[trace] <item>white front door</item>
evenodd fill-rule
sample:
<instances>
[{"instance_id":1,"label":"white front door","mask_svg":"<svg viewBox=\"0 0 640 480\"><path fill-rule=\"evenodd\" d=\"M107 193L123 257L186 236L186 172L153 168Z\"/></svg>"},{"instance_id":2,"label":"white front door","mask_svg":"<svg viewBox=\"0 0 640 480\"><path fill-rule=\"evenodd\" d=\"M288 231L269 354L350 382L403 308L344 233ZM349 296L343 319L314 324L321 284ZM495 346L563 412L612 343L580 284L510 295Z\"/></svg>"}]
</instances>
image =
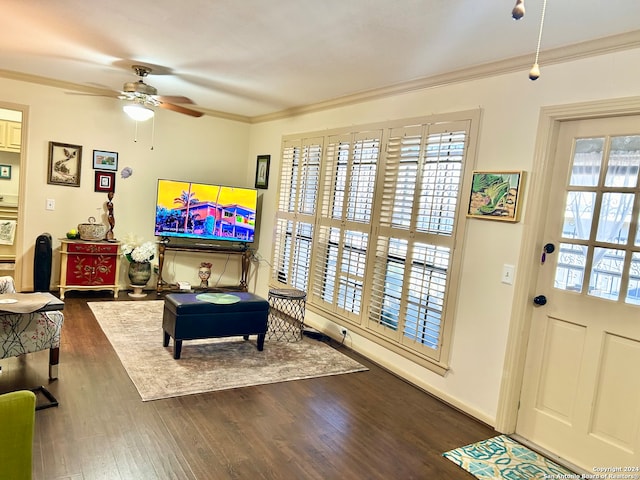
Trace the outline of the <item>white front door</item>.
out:
<instances>
[{"instance_id":1,"label":"white front door","mask_svg":"<svg viewBox=\"0 0 640 480\"><path fill-rule=\"evenodd\" d=\"M621 468L623 473L640 476L640 138L640 116L623 117L565 122L561 124L553 168L544 236L550 253L541 251L536 294L539 305L534 308L516 431L522 437L593 473L598 468Z\"/></svg>"}]
</instances>

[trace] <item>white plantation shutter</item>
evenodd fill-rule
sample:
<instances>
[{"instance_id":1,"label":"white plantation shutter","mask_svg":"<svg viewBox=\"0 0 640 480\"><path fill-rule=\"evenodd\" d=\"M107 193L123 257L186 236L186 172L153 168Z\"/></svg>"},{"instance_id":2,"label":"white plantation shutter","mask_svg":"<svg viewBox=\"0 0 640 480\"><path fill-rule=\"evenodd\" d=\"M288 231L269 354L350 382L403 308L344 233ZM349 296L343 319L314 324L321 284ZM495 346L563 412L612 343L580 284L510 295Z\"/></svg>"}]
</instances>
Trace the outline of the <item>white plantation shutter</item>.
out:
<instances>
[{"instance_id":1,"label":"white plantation shutter","mask_svg":"<svg viewBox=\"0 0 640 480\"><path fill-rule=\"evenodd\" d=\"M297 212L306 215L314 216L315 214L319 183L322 148L322 143L312 143L310 144L303 144L300 160L299 173L299 186L298 205Z\"/></svg>"},{"instance_id":2,"label":"white plantation shutter","mask_svg":"<svg viewBox=\"0 0 640 480\"><path fill-rule=\"evenodd\" d=\"M327 310L334 312L339 312L344 316L359 322L362 305L364 280L367 255L368 234L363 232L345 230L340 228L332 227L320 227L316 236L316 261L314 266L313 301Z\"/></svg>"},{"instance_id":3,"label":"white plantation shutter","mask_svg":"<svg viewBox=\"0 0 640 480\"><path fill-rule=\"evenodd\" d=\"M279 190L278 211L281 213L293 213L295 210L295 206L298 178L297 169L300 162L300 157L302 146L302 141L295 142L284 142L282 156Z\"/></svg>"},{"instance_id":4,"label":"white plantation shutter","mask_svg":"<svg viewBox=\"0 0 640 480\"><path fill-rule=\"evenodd\" d=\"M274 228L274 240L272 250L272 267L271 274L272 280L279 283L286 284L291 276L290 263L291 265L292 239L291 233L293 229L293 222L281 218L277 218Z\"/></svg>"},{"instance_id":5,"label":"white plantation shutter","mask_svg":"<svg viewBox=\"0 0 640 480\"><path fill-rule=\"evenodd\" d=\"M323 162L322 195L319 209L321 218L332 218L337 220L341 220L344 209L347 177L347 167L351 149L351 135L347 135L333 136L329 137Z\"/></svg>"},{"instance_id":6,"label":"white plantation shutter","mask_svg":"<svg viewBox=\"0 0 640 480\"><path fill-rule=\"evenodd\" d=\"M322 139L311 138L283 142L283 146L278 205L276 219L272 257L273 261L271 278L274 284L290 286L307 292L312 258L312 244L315 220L315 214L319 183L322 148Z\"/></svg>"},{"instance_id":7,"label":"white plantation shutter","mask_svg":"<svg viewBox=\"0 0 640 480\"><path fill-rule=\"evenodd\" d=\"M401 229L408 231L411 223L412 212L414 207L417 175L422 143L422 136L424 128L420 125L415 127L397 128L391 130L387 144L386 156L384 166L384 188L382 192L382 200L380 222L381 227Z\"/></svg>"},{"instance_id":8,"label":"white plantation shutter","mask_svg":"<svg viewBox=\"0 0 640 480\"><path fill-rule=\"evenodd\" d=\"M407 344L412 343L415 349L422 345L437 351L439 345L445 289L450 262L450 249L426 244L414 243L410 259L410 268L405 286L407 293L404 314L402 343Z\"/></svg>"},{"instance_id":9,"label":"white plantation shutter","mask_svg":"<svg viewBox=\"0 0 640 480\"><path fill-rule=\"evenodd\" d=\"M279 286L287 285L307 291L307 306L343 324L358 328L371 339L408 357L436 366L436 371L443 371L454 306L448 303L452 284L457 282L460 253L454 247L464 221L464 211L460 213L462 183L470 180L472 165L468 161L471 130L477 132L477 113L467 113L469 120L457 121L427 118L404 125L400 122L368 129L336 131L310 138L288 138L283 141L282 166L275 231L272 281Z\"/></svg>"},{"instance_id":10,"label":"white plantation shutter","mask_svg":"<svg viewBox=\"0 0 640 480\"><path fill-rule=\"evenodd\" d=\"M439 133L433 126L429 130L424 155L423 169L420 188L419 209L416 225L416 231L452 236L463 176L463 163L466 145L468 125L447 125L448 130Z\"/></svg>"},{"instance_id":11,"label":"white plantation shutter","mask_svg":"<svg viewBox=\"0 0 640 480\"><path fill-rule=\"evenodd\" d=\"M324 161L322 189L318 222L316 257L313 270L313 301L330 311L359 322L362 306L367 250L373 210L376 175L380 152L381 130L351 134L329 136Z\"/></svg>"},{"instance_id":12,"label":"white plantation shutter","mask_svg":"<svg viewBox=\"0 0 640 480\"><path fill-rule=\"evenodd\" d=\"M441 337L449 271L451 267L456 215L463 175L463 163L468 125L464 122L458 124L418 125L392 129L389 136L383 168L384 173L383 190L381 195L380 220L372 271L371 293L368 321L369 327L387 338L418 351L436 360L440 360Z\"/></svg>"}]
</instances>

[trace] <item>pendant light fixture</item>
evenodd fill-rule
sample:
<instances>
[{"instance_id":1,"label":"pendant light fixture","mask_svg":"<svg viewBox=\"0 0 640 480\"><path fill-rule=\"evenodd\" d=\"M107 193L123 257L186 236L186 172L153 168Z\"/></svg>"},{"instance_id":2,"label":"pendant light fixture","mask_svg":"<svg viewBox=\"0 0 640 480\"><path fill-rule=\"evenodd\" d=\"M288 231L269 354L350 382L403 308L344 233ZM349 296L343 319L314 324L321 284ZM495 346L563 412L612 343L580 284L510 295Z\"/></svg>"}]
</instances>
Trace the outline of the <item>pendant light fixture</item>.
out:
<instances>
[{"instance_id":1,"label":"pendant light fixture","mask_svg":"<svg viewBox=\"0 0 640 480\"><path fill-rule=\"evenodd\" d=\"M523 17L525 13L524 0L517 0L515 6L512 11L512 16L515 20L519 20Z\"/></svg>"},{"instance_id":2,"label":"pendant light fixture","mask_svg":"<svg viewBox=\"0 0 640 480\"><path fill-rule=\"evenodd\" d=\"M541 44L541 41L546 9L547 0L543 0L543 4L537 45L535 59L534 63L529 73L529 77L531 81L537 80L540 76L540 71L538 62ZM516 20L521 19L525 13L524 0L516 0L516 4L512 11L512 17Z\"/></svg>"}]
</instances>

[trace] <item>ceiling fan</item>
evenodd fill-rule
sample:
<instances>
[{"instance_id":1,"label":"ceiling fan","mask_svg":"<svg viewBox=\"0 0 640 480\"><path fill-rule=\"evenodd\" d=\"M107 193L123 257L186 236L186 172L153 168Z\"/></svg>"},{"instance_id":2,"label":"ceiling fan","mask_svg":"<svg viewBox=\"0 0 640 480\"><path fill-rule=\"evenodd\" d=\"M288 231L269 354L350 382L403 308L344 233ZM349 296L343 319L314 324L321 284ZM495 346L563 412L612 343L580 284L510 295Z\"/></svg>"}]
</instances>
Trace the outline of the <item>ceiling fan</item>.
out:
<instances>
[{"instance_id":1,"label":"ceiling fan","mask_svg":"<svg viewBox=\"0 0 640 480\"><path fill-rule=\"evenodd\" d=\"M68 92L64 93L78 95L91 95L112 97L127 101L127 104L123 106L123 110L133 119L137 121L142 121L150 119L154 116L154 111L151 107L159 107L194 117L202 117L203 113L177 104L194 104L192 100L183 96L163 96L157 95L157 89L154 87L144 82L144 78L153 71L150 67L139 65L133 65L132 68L140 78L137 82L128 82L123 85L122 91L115 91L111 93L99 94Z\"/></svg>"},{"instance_id":2,"label":"ceiling fan","mask_svg":"<svg viewBox=\"0 0 640 480\"><path fill-rule=\"evenodd\" d=\"M149 107L158 107L195 117L201 117L204 113L176 104L193 104L193 101L186 97L182 96L158 96L156 88L144 82L144 78L153 70L148 67L140 65L133 65L132 68L140 78L137 82L128 82L123 85L123 89L117 96L117 98L131 102L123 107L123 108L128 115L137 120L145 120L153 116L153 110Z\"/></svg>"}]
</instances>

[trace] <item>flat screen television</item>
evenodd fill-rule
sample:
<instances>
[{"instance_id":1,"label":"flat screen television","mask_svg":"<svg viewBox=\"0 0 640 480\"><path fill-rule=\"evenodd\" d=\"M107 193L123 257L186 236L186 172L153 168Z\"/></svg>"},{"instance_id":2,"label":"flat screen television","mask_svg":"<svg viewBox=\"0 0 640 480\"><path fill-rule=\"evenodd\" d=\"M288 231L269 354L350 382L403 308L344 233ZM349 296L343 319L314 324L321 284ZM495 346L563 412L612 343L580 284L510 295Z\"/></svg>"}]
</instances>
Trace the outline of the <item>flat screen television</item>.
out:
<instances>
[{"instance_id":1,"label":"flat screen television","mask_svg":"<svg viewBox=\"0 0 640 480\"><path fill-rule=\"evenodd\" d=\"M218 241L246 243L254 243L254 238L256 221L257 189L172 180L158 179L154 234L160 237L175 237L202 240L214 243Z\"/></svg>"}]
</instances>

